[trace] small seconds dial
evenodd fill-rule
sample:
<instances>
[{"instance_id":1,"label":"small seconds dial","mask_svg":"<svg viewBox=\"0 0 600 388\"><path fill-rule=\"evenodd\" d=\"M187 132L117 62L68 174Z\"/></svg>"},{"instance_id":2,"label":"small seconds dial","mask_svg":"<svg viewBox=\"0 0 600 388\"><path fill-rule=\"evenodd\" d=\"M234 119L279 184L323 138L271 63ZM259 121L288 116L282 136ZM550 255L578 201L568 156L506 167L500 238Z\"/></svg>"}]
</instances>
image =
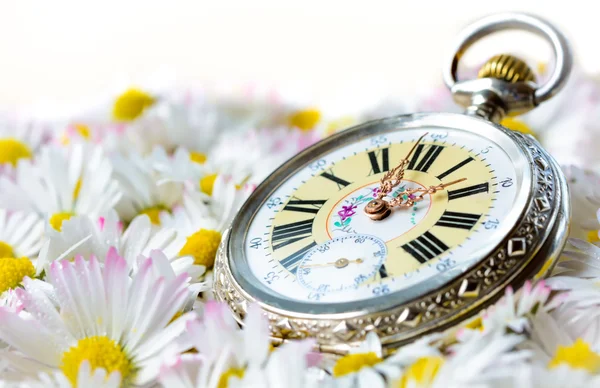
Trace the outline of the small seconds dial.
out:
<instances>
[{"instance_id":1,"label":"small seconds dial","mask_svg":"<svg viewBox=\"0 0 600 388\"><path fill-rule=\"evenodd\" d=\"M385 243L375 236L355 234L334 238L308 251L298 266L297 277L300 284L309 290L323 294L359 288L361 284L370 279L380 270L388 252Z\"/></svg>"}]
</instances>

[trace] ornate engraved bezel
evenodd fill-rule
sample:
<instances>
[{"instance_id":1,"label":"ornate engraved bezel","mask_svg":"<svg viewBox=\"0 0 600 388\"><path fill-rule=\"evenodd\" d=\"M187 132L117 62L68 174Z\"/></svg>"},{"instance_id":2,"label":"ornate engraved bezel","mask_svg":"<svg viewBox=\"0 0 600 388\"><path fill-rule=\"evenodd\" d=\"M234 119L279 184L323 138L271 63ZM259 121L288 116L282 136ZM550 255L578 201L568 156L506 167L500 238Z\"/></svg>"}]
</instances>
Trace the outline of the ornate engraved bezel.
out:
<instances>
[{"instance_id":1,"label":"ornate engraved bezel","mask_svg":"<svg viewBox=\"0 0 600 388\"><path fill-rule=\"evenodd\" d=\"M563 175L556 163L532 137L522 135L481 119L456 114L433 113L399 116L368 123L348 130L355 131L365 126L374 127L384 122L388 128L391 122L417 121L435 115L437 119L460 120L475 120L486 123L507 135L518 145L527 159L531 173L531 190L521 218L504 239L491 253L458 277L434 291L392 308L356 316L347 316L343 314L309 315L280 309L258 301L240 286L233 275L228 261L236 257L228 257L230 236L226 234L219 249L214 269L214 291L216 299L227 303L236 319L241 323L246 313L249 303L259 302L269 320L271 333L274 341L312 337L316 338L322 351L342 354L372 331L376 332L385 346L393 347L411 341L420 335L449 328L472 316L502 296L506 287L519 288L525 280L543 276L551 270L566 241L570 209L567 186Z\"/></svg>"}]
</instances>

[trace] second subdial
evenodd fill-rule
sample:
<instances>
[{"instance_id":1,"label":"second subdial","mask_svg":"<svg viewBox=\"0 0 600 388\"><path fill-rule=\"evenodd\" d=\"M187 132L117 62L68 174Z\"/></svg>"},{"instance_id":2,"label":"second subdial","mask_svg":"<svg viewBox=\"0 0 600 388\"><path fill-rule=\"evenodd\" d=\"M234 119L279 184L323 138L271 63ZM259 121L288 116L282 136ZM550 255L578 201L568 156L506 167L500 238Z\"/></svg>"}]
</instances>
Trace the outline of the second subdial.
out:
<instances>
[{"instance_id":1,"label":"second subdial","mask_svg":"<svg viewBox=\"0 0 600 388\"><path fill-rule=\"evenodd\" d=\"M385 243L377 237L359 234L351 234L335 238L315 247L306 253L298 266L297 275L298 281L306 288L321 293L337 292L357 288L364 282L375 275L385 260L387 253L387 249Z\"/></svg>"}]
</instances>

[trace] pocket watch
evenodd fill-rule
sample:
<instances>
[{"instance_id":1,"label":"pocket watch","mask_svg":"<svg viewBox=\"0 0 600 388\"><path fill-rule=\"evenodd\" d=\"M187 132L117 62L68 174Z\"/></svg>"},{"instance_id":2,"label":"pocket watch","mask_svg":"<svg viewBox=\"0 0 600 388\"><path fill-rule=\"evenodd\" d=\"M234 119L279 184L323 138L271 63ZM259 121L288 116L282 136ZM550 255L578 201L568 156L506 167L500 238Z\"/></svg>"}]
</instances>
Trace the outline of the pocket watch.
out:
<instances>
[{"instance_id":1,"label":"pocket watch","mask_svg":"<svg viewBox=\"0 0 600 388\"><path fill-rule=\"evenodd\" d=\"M226 302L240 324L250 303L258 303L268 318L273 341L315 337L320 351L343 354L374 330L387 348L407 343L422 335L455 326L500 298L508 285L518 289L526 280L540 278L551 270L567 239L570 208L566 179L555 161L533 137L506 129L498 124L504 116L525 113L553 96L563 87L571 68L572 59L566 39L548 22L527 14L513 13L488 16L463 30L443 77L456 102L466 108L464 114L444 113L418 113L385 118L358 125L324 139L287 161L268 177L247 200L222 240L214 268L214 292L217 300ZM552 76L542 85L535 84L533 73L524 62L510 55L495 56L483 66L477 79L457 81L458 63L465 50L481 37L503 29L520 29L539 34L551 43L556 62Z\"/></svg>"}]
</instances>

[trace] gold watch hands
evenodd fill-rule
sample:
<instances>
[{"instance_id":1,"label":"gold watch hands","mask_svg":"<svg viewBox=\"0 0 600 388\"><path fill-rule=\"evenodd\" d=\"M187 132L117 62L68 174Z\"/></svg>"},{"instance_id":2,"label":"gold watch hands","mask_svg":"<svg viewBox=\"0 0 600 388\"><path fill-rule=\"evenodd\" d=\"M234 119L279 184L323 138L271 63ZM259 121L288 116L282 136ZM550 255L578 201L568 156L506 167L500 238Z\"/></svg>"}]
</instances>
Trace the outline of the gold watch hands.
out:
<instances>
[{"instance_id":1,"label":"gold watch hands","mask_svg":"<svg viewBox=\"0 0 600 388\"><path fill-rule=\"evenodd\" d=\"M333 262L331 262L319 264L313 264L303 265L302 268L323 267L330 266L334 266L337 268L343 268L347 266L351 263L355 263L360 264L364 262L363 258L359 258L355 260L349 260L345 258L341 258Z\"/></svg>"},{"instance_id":2,"label":"gold watch hands","mask_svg":"<svg viewBox=\"0 0 600 388\"><path fill-rule=\"evenodd\" d=\"M407 208L412 207L414 204L423 200L425 195L433 194L451 185L465 181L468 178L463 178L450 182L444 183L426 188L414 188L408 189L398 195L398 197L393 198L389 201L379 198L372 200L365 206L364 210L367 216L374 220L381 220L387 217L391 212L393 207Z\"/></svg>"},{"instance_id":3,"label":"gold watch hands","mask_svg":"<svg viewBox=\"0 0 600 388\"><path fill-rule=\"evenodd\" d=\"M394 198L388 202L390 207L403 207L405 208L412 207L414 204L423 200L425 195L434 194L438 191L442 190L451 185L465 181L468 178L462 178L451 182L445 183L440 184L436 186L431 186L428 188L414 188L408 189L401 193L398 197Z\"/></svg>"},{"instance_id":4,"label":"gold watch hands","mask_svg":"<svg viewBox=\"0 0 600 388\"><path fill-rule=\"evenodd\" d=\"M380 182L380 186L378 195L376 199L381 199L388 195L395 187L399 185L404 177L405 169L409 162L411 156L416 148L427 134L429 133L427 132L420 137L413 146L408 153L404 158L400 160L399 164L391 170L386 173L382 178Z\"/></svg>"}]
</instances>

